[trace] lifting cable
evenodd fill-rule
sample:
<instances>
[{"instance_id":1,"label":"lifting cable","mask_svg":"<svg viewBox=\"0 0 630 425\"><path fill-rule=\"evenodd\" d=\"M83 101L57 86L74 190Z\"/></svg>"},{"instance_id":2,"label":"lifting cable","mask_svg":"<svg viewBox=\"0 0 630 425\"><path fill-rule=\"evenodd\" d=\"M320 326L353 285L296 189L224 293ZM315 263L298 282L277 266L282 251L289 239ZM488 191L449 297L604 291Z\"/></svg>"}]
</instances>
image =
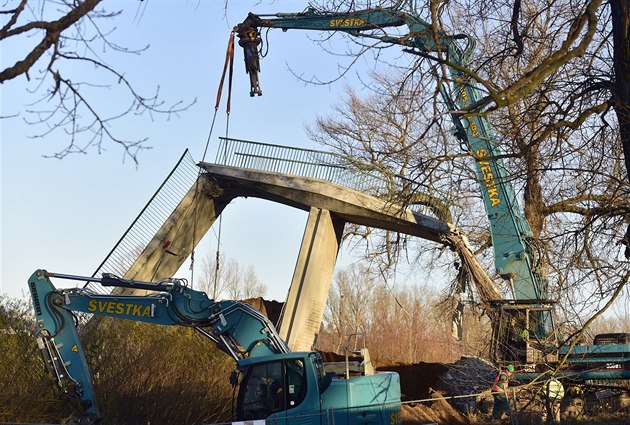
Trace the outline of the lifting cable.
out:
<instances>
[{"instance_id":1,"label":"lifting cable","mask_svg":"<svg viewBox=\"0 0 630 425\"><path fill-rule=\"evenodd\" d=\"M229 82L229 90L227 106L228 124L226 128L226 137L227 137L229 125L229 118L231 98L232 77L234 50L234 35L231 33L228 43L226 54L226 59L217 95L215 107L212 122L205 146L202 162L205 160L213 131L220 103L223 86L228 65L230 65ZM195 191L193 195L193 222L190 272L191 270L191 288L194 284L194 263L197 222L197 214L198 206L196 202L199 191L199 187L200 177L203 172L199 169L195 186ZM158 262L155 272L159 270L161 263L166 251L163 251ZM175 238L184 223L180 222L173 236L173 240ZM155 274L150 280L155 280Z\"/></svg>"},{"instance_id":2,"label":"lifting cable","mask_svg":"<svg viewBox=\"0 0 630 425\"><path fill-rule=\"evenodd\" d=\"M226 74L228 74L228 87L226 109L226 124L225 137L228 138L231 106L231 98L233 75L234 49L234 33L232 32L229 37L222 74L217 92L213 117L201 162L204 162L207 154L221 100L223 87L225 80ZM194 265L195 261L194 256L195 254L198 204L194 202L194 213L193 232L190 269L191 275L191 285L194 281ZM222 217L219 213L219 226L217 238L217 248L215 266L215 292L216 290L216 284L218 276L221 238ZM194 196L196 198L199 194L199 184L202 171L200 167L198 174ZM217 294L213 292L212 298L214 299Z\"/></svg>"}]
</instances>

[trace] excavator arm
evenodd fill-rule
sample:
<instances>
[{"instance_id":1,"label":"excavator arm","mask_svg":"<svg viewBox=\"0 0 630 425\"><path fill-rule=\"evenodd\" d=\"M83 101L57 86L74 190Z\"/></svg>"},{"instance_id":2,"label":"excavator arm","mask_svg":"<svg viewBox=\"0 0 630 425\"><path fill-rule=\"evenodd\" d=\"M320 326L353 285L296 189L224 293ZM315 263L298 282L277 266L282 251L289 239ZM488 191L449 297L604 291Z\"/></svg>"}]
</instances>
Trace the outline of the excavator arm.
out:
<instances>
[{"instance_id":1,"label":"excavator arm","mask_svg":"<svg viewBox=\"0 0 630 425\"><path fill-rule=\"evenodd\" d=\"M389 8L380 8L343 13L339 12L324 12L311 8L301 13L280 13L272 15L255 15L250 13L244 22L233 28L245 53L246 70L250 76L251 87L250 96L261 95L258 79L260 50L262 39L259 32L261 28L296 29L341 32L354 37L367 37L385 43L403 46L404 51L445 65L448 72L447 81L441 80L438 88L443 98L454 126L453 133L463 147L475 160L476 175L490 226L496 272L505 282L511 293L507 300L483 299L493 313L493 335L492 357L499 362L520 362L529 363L554 360L556 347L553 323L553 305L548 299L548 284L539 262L531 229L520 208L510 178L517 171L508 169L501 159L503 155L495 134L483 111L477 109L484 94L469 72L475 40L468 35L447 35L414 13ZM507 325L512 322L534 329L531 339L526 338L525 347L519 351L513 349L514 331ZM404 27L394 35L387 34L386 29L392 27ZM534 340L533 335L540 337Z\"/></svg>"},{"instance_id":2,"label":"excavator arm","mask_svg":"<svg viewBox=\"0 0 630 425\"><path fill-rule=\"evenodd\" d=\"M397 44L413 49L419 49L423 52L431 52L450 49L448 54L456 57L458 62L474 48L474 40L466 35L449 36L435 31L431 25L417 16L391 8L379 8L343 13L323 12L310 7L303 12L297 13L280 13L268 15L257 15L252 13L241 23L233 28L239 39L239 44L244 50L246 72L250 75L251 88L249 96L262 95L258 75L260 71L259 58L259 51L262 40L259 32L259 28L278 28L284 31L291 29L343 32L356 37L372 38L386 43ZM402 36L385 34L384 28L407 26L409 33ZM455 40L467 40L467 45L463 51Z\"/></svg>"},{"instance_id":3,"label":"excavator arm","mask_svg":"<svg viewBox=\"0 0 630 425\"><path fill-rule=\"evenodd\" d=\"M174 325L192 327L214 342L218 348L237 360L290 352L267 318L250 306L236 301L215 301L207 297L205 293L191 289L180 280L155 283L126 280L110 275L97 278L50 273L44 270L37 270L28 281L39 331L38 344L47 369L53 376L66 397L76 402L78 409L74 419L76 424L92 424L99 418L99 414L92 381L76 326L76 312L81 312L164 325ZM50 277L75 280L98 282L102 285L156 291L150 295L139 296L129 295L102 295L83 288L55 289Z\"/></svg>"},{"instance_id":4,"label":"excavator arm","mask_svg":"<svg viewBox=\"0 0 630 425\"><path fill-rule=\"evenodd\" d=\"M444 57L450 74L450 82L439 87L454 124L454 134L475 159L477 176L489 221L495 256L495 266L498 275L505 279L517 300L545 300L547 296L547 282L545 276L539 272L531 229L521 212L507 170L500 160L502 154L491 125L485 117L479 114L466 114L469 108L482 98L482 92L466 71L470 66L471 55L476 41L468 35L447 35L415 14L391 8L378 8L344 13L318 11L312 7L300 13L280 13L269 15L257 15L250 13L244 21L233 28L245 53L246 72L250 75L251 96L262 94L258 80L259 64L260 28L279 28L285 31L292 29L343 32L354 37L365 37L403 46L406 52L425 57ZM402 35L389 35L384 32L387 27L405 27Z\"/></svg>"}]
</instances>

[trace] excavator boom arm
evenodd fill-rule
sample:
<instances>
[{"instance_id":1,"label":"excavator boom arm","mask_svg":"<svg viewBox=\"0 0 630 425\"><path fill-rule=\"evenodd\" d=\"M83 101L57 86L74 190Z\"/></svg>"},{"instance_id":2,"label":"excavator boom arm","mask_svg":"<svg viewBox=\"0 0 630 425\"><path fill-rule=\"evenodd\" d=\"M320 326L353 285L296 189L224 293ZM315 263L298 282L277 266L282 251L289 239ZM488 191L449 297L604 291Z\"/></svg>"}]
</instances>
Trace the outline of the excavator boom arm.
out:
<instances>
[{"instance_id":1,"label":"excavator boom arm","mask_svg":"<svg viewBox=\"0 0 630 425\"><path fill-rule=\"evenodd\" d=\"M490 225L497 273L509 283L517 300L543 300L547 298L547 280L539 271L530 226L522 214L506 168L501 162L502 153L491 126L483 114L466 114L471 106L477 103L482 97L482 92L466 72L470 67L471 56L476 41L468 35L447 35L415 14L389 8L380 8L348 12L323 12L310 8L300 13L279 13L271 15L250 15L232 30L239 36L239 42L245 53L246 72L250 75L251 88L250 95L262 94L258 81L259 64L260 28L296 29L343 32L352 36L376 38L383 42L405 46L405 52L425 56L440 54L447 65L450 75L450 84L441 84L440 89L454 123L454 134L475 159L477 175ZM408 33L395 36L380 34L372 30L406 26Z\"/></svg>"},{"instance_id":2,"label":"excavator boom arm","mask_svg":"<svg viewBox=\"0 0 630 425\"><path fill-rule=\"evenodd\" d=\"M76 416L92 424L99 416L92 380L77 330L75 312L80 312L157 324L193 327L210 339L237 362L241 359L287 353L289 349L266 317L250 306L236 301L215 301L208 298L204 292L193 290L177 280L161 283L131 281L108 275L101 278L94 278L50 273L44 270L37 270L29 279L29 287L39 331L38 342L47 370L52 373L65 396L78 402L82 409ZM87 281L98 281L103 285L159 291L149 295L101 295L82 288L56 289L51 281L50 277Z\"/></svg>"}]
</instances>

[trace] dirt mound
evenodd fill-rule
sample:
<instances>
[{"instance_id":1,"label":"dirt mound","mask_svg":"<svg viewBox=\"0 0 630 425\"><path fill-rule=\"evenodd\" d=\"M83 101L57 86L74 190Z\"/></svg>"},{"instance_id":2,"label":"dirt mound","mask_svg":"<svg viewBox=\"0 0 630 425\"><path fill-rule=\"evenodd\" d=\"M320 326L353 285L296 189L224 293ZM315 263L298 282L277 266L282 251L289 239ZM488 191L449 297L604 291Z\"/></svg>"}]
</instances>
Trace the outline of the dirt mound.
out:
<instances>
[{"instance_id":1,"label":"dirt mound","mask_svg":"<svg viewBox=\"0 0 630 425\"><path fill-rule=\"evenodd\" d=\"M401 384L401 398L403 402L401 410L403 424L422 424L429 423L463 425L469 423L468 419L454 408L448 401L440 398L444 394L435 390L443 387L444 384L441 377L449 371L449 366L439 363L426 363L422 362L408 365L394 364L389 365L378 362L377 370L393 371L399 373ZM415 402L413 401L435 399L431 401Z\"/></svg>"},{"instance_id":2,"label":"dirt mound","mask_svg":"<svg viewBox=\"0 0 630 425\"><path fill-rule=\"evenodd\" d=\"M401 384L401 395L402 401L413 401L423 399L431 398L432 390L441 388L441 383L440 376L449 370L446 365L438 363L421 363L406 365L386 365L378 366L376 370L393 371L399 373Z\"/></svg>"},{"instance_id":3,"label":"dirt mound","mask_svg":"<svg viewBox=\"0 0 630 425\"><path fill-rule=\"evenodd\" d=\"M282 309L283 303L276 301L270 301L260 297L244 300L242 302L246 303L258 310L264 315L276 326L278 322L280 315Z\"/></svg>"},{"instance_id":4,"label":"dirt mound","mask_svg":"<svg viewBox=\"0 0 630 425\"><path fill-rule=\"evenodd\" d=\"M434 390L443 387L442 376L449 371L449 366L438 363L432 363L402 364L397 362L378 360L374 360L377 370L397 372L400 376L402 405L401 410L403 425L410 425L432 423L442 424L465 425L469 424L467 418L450 405L448 401L439 398L443 394ZM321 352L324 363L345 361L345 356L329 352ZM361 361L361 357L349 356L349 361ZM419 400L426 400L435 399L430 401L417 402Z\"/></svg>"},{"instance_id":5,"label":"dirt mound","mask_svg":"<svg viewBox=\"0 0 630 425\"><path fill-rule=\"evenodd\" d=\"M322 352L324 351L320 352L320 353L324 362L327 363L334 362L338 362L345 361L345 356L343 355L337 354L333 352ZM356 356L349 356L349 360L352 361L358 361L362 360L362 359Z\"/></svg>"}]
</instances>

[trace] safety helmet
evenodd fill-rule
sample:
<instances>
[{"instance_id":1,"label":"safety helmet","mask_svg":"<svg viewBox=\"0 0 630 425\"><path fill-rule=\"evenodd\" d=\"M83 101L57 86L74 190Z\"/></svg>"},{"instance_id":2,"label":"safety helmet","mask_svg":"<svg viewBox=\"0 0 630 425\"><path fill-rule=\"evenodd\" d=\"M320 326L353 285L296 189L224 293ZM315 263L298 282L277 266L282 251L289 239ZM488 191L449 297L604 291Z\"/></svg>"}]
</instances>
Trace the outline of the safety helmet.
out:
<instances>
[{"instance_id":1,"label":"safety helmet","mask_svg":"<svg viewBox=\"0 0 630 425\"><path fill-rule=\"evenodd\" d=\"M515 370L514 366L511 364L510 363L507 367L507 370L511 373L513 373Z\"/></svg>"}]
</instances>

